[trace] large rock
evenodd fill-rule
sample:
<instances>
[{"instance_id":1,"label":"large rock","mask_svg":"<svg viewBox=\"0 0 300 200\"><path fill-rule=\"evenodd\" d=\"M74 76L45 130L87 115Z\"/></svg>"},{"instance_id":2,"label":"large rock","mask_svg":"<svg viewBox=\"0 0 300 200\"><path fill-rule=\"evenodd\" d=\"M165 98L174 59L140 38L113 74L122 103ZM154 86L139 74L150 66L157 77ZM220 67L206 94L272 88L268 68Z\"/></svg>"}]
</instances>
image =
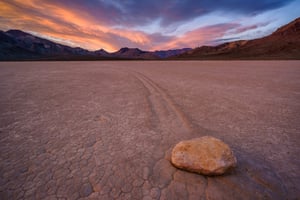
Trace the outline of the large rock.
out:
<instances>
[{"instance_id":1,"label":"large rock","mask_svg":"<svg viewBox=\"0 0 300 200\"><path fill-rule=\"evenodd\" d=\"M236 166L237 161L232 151L229 146L220 140L216 138L209 136L205 136L203 137L194 139L180 142L173 148L172 153L171 161L173 165L181 169L206 175L220 175L233 168Z\"/></svg>"}]
</instances>

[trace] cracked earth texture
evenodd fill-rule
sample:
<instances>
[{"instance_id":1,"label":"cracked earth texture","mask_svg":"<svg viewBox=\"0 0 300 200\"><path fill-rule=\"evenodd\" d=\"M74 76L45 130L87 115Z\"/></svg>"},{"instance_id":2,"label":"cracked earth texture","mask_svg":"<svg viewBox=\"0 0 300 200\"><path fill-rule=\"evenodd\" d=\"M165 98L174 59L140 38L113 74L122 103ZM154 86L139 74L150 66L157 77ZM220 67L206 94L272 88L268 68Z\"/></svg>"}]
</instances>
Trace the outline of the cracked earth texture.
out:
<instances>
[{"instance_id":1,"label":"cracked earth texture","mask_svg":"<svg viewBox=\"0 0 300 200\"><path fill-rule=\"evenodd\" d=\"M102 62L0 62L0 199L148 199L273 199L296 199L300 197L300 149L300 61L146 61L106 61ZM238 160L238 167L229 174L222 176L208 177L175 169L169 162L172 147L180 141L205 135L217 137L231 146Z\"/></svg>"}]
</instances>

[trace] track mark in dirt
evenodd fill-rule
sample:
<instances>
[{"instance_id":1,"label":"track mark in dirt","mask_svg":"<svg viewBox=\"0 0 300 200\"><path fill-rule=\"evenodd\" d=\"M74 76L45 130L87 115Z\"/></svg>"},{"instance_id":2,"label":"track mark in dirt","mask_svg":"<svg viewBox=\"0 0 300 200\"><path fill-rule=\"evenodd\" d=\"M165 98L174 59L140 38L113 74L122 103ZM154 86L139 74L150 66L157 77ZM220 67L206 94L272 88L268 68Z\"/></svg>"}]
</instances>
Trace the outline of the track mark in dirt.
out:
<instances>
[{"instance_id":1,"label":"track mark in dirt","mask_svg":"<svg viewBox=\"0 0 300 200\"><path fill-rule=\"evenodd\" d=\"M192 125L185 115L178 107L172 98L157 84L148 77L145 75L139 72L133 71L131 71L131 73L136 79L140 81L147 90L149 94L148 98L152 107L152 110L154 110L158 117L162 126L165 125L171 126L173 130L176 129L176 130L181 129L186 132L192 132L193 128Z\"/></svg>"}]
</instances>

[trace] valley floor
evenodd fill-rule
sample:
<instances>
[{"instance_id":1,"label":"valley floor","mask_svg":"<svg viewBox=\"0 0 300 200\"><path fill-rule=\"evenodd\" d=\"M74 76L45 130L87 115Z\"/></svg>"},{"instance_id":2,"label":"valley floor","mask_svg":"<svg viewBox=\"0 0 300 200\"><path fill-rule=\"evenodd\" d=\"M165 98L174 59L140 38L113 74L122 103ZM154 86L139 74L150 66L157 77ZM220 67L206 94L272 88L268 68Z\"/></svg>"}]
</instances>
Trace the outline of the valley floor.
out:
<instances>
[{"instance_id":1,"label":"valley floor","mask_svg":"<svg viewBox=\"0 0 300 200\"><path fill-rule=\"evenodd\" d=\"M300 195L300 61L98 61L93 62L0 62L0 199L297 199ZM207 177L179 170L173 167L169 162L171 149L178 141L206 135L214 136L221 139L231 146L238 160L238 166L233 172L225 176Z\"/></svg>"}]
</instances>

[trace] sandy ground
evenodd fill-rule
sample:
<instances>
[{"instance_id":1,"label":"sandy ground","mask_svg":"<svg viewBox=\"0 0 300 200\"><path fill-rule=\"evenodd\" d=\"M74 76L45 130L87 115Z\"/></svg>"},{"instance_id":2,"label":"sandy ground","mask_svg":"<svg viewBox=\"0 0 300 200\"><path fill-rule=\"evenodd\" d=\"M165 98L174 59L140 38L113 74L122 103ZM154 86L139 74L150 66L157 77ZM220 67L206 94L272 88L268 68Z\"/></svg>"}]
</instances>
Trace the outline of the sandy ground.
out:
<instances>
[{"instance_id":1,"label":"sandy ground","mask_svg":"<svg viewBox=\"0 0 300 200\"><path fill-rule=\"evenodd\" d=\"M0 63L0 199L208 199L297 199L300 195L300 61L146 61L117 62L105 61L103 62L40 62ZM178 170L169 163L171 148L180 140L204 136L210 135L221 139L231 146L238 160L238 167L228 175L216 177L207 177Z\"/></svg>"}]
</instances>

